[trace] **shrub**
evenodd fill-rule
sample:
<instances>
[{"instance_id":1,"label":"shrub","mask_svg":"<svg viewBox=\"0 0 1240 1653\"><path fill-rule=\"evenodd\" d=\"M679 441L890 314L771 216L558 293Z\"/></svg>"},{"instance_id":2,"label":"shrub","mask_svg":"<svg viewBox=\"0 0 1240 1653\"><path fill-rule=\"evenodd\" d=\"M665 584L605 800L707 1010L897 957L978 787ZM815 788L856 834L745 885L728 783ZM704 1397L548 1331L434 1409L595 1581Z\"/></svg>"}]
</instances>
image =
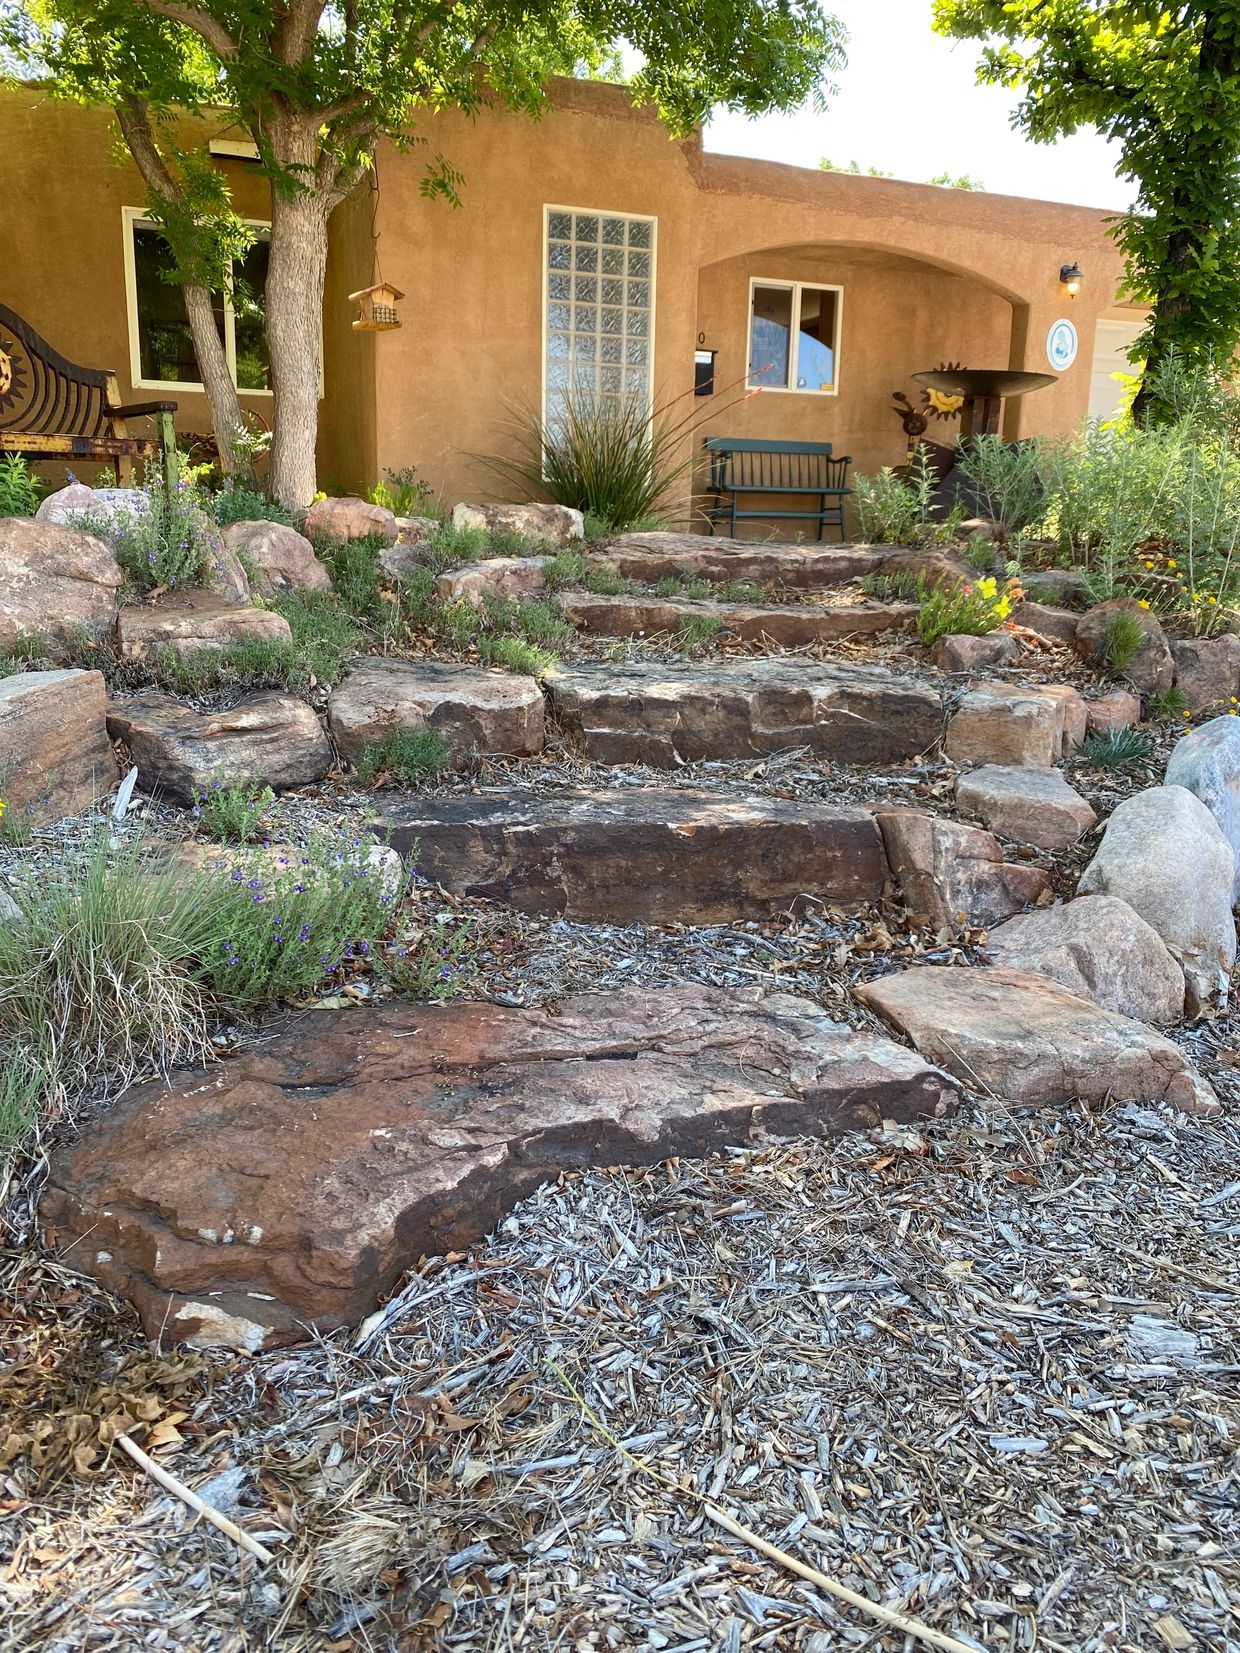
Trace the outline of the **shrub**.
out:
<instances>
[{"instance_id":1,"label":"shrub","mask_svg":"<svg viewBox=\"0 0 1240 1653\"><path fill-rule=\"evenodd\" d=\"M44 490L39 480L30 470L24 457L20 454L0 455L0 517L33 517L42 499Z\"/></svg>"},{"instance_id":2,"label":"shrub","mask_svg":"<svg viewBox=\"0 0 1240 1653\"><path fill-rule=\"evenodd\" d=\"M360 776L366 784L372 784L380 775L387 774L407 785L439 776L450 766L451 752L447 742L437 730L425 727L410 729L395 729L380 742L366 745L357 766Z\"/></svg>"},{"instance_id":3,"label":"shrub","mask_svg":"<svg viewBox=\"0 0 1240 1653\"><path fill-rule=\"evenodd\" d=\"M1087 736L1079 750L1078 758L1080 762L1103 769L1130 769L1149 764L1154 750L1154 740L1148 733L1134 728L1091 733Z\"/></svg>"},{"instance_id":4,"label":"shrub","mask_svg":"<svg viewBox=\"0 0 1240 1653\"><path fill-rule=\"evenodd\" d=\"M980 514L998 525L1006 538L1035 527L1046 515L1046 491L1041 474L1041 451L1037 441L1006 443L996 434L981 434L961 450L957 463L959 472L972 486Z\"/></svg>"},{"instance_id":5,"label":"shrub","mask_svg":"<svg viewBox=\"0 0 1240 1653\"><path fill-rule=\"evenodd\" d=\"M274 596L266 604L287 621L292 634L295 668L289 680L291 687L332 686L343 676L348 660L359 648L363 640L361 630L352 616L332 593L302 591Z\"/></svg>"},{"instance_id":6,"label":"shrub","mask_svg":"<svg viewBox=\"0 0 1240 1653\"><path fill-rule=\"evenodd\" d=\"M949 582L943 580L930 587L923 577L918 583L919 609L915 625L921 642L927 646L948 635L985 635L1000 627L1010 614L1014 603L1023 595L1017 579L1009 579L1002 588L994 577L981 578L971 584L965 581Z\"/></svg>"},{"instance_id":7,"label":"shrub","mask_svg":"<svg viewBox=\"0 0 1240 1653\"><path fill-rule=\"evenodd\" d=\"M158 479L149 479L142 492L148 507L142 512L114 522L94 523L89 510L75 517L78 525L109 540L130 583L139 590L169 589L206 582L214 551L211 520L203 510L195 486L183 479L170 491Z\"/></svg>"},{"instance_id":8,"label":"shrub","mask_svg":"<svg viewBox=\"0 0 1240 1653\"><path fill-rule=\"evenodd\" d=\"M388 606L381 595L381 566L379 557L386 544L379 538L369 537L319 545L318 552L328 569L333 585L343 607L357 619L371 623L380 622L385 618L384 611Z\"/></svg>"},{"instance_id":9,"label":"shrub","mask_svg":"<svg viewBox=\"0 0 1240 1653\"><path fill-rule=\"evenodd\" d=\"M155 674L160 684L174 693L187 698L197 697L227 687L287 689L295 685L302 677L302 667L294 647L280 639L249 638L218 647L202 647L182 656L170 648L161 648L156 656Z\"/></svg>"},{"instance_id":10,"label":"shrub","mask_svg":"<svg viewBox=\"0 0 1240 1653\"><path fill-rule=\"evenodd\" d=\"M935 522L934 511L939 479L928 449L920 443L902 479L891 467L885 467L872 477L859 476L856 480L856 499L861 537L873 543L922 544L929 538L953 537L961 514L952 517L947 524Z\"/></svg>"},{"instance_id":11,"label":"shrub","mask_svg":"<svg viewBox=\"0 0 1240 1653\"><path fill-rule=\"evenodd\" d=\"M421 938L420 945L412 947L399 943L388 946L377 959L378 972L394 992L407 994L419 1000L445 1001L461 992L476 968L470 952L473 941L473 921L441 915Z\"/></svg>"},{"instance_id":12,"label":"shrub","mask_svg":"<svg viewBox=\"0 0 1240 1653\"><path fill-rule=\"evenodd\" d=\"M430 484L417 478L415 466L406 466L397 469L385 468L385 479L377 483L368 496L371 503L389 509L397 518L427 514L427 506L432 496Z\"/></svg>"},{"instance_id":13,"label":"shrub","mask_svg":"<svg viewBox=\"0 0 1240 1653\"><path fill-rule=\"evenodd\" d=\"M240 521L268 521L291 526L292 516L281 504L259 489L236 480L228 480L218 490L211 501L211 509L217 523L222 527Z\"/></svg>"},{"instance_id":14,"label":"shrub","mask_svg":"<svg viewBox=\"0 0 1240 1653\"><path fill-rule=\"evenodd\" d=\"M1110 667L1117 672L1123 672L1136 657L1144 641L1144 633L1139 622L1133 614L1121 610L1115 613L1108 619L1103 638L1103 654Z\"/></svg>"},{"instance_id":15,"label":"shrub","mask_svg":"<svg viewBox=\"0 0 1240 1653\"><path fill-rule=\"evenodd\" d=\"M227 786L217 781L199 794L192 813L203 828L217 838L227 842L246 843L255 838L264 815L276 802L272 788L238 784Z\"/></svg>"}]
</instances>

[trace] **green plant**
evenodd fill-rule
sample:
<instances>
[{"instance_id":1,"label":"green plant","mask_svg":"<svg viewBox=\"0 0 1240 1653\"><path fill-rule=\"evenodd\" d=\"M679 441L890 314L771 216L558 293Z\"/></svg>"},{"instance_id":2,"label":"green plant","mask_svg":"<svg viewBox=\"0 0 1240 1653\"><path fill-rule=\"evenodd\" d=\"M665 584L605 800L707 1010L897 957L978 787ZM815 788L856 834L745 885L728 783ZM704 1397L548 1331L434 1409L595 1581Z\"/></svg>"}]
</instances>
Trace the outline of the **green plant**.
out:
<instances>
[{"instance_id":1,"label":"green plant","mask_svg":"<svg viewBox=\"0 0 1240 1653\"><path fill-rule=\"evenodd\" d=\"M491 541L484 528L455 528L445 523L418 550L428 568L435 573L441 573L490 554Z\"/></svg>"},{"instance_id":2,"label":"green plant","mask_svg":"<svg viewBox=\"0 0 1240 1653\"><path fill-rule=\"evenodd\" d=\"M984 539L976 538L969 541L965 548L965 557L971 568L980 573L986 573L993 569L997 560L995 547Z\"/></svg>"},{"instance_id":3,"label":"green plant","mask_svg":"<svg viewBox=\"0 0 1240 1653\"><path fill-rule=\"evenodd\" d=\"M438 731L428 727L395 729L380 742L365 745L357 766L359 774L368 786L382 775L388 775L406 785L413 785L422 780L435 778L449 768L451 761L451 750L446 740Z\"/></svg>"},{"instance_id":4,"label":"green plant","mask_svg":"<svg viewBox=\"0 0 1240 1653\"><path fill-rule=\"evenodd\" d=\"M419 1000L444 1001L461 992L476 968L471 952L474 936L473 920L440 915L412 948L405 942L392 943L377 958L378 973L394 992L407 994Z\"/></svg>"},{"instance_id":5,"label":"green plant","mask_svg":"<svg viewBox=\"0 0 1240 1653\"><path fill-rule=\"evenodd\" d=\"M730 603L757 604L770 601L770 594L759 585L751 581L734 580L718 589L715 594L719 599Z\"/></svg>"},{"instance_id":6,"label":"green plant","mask_svg":"<svg viewBox=\"0 0 1240 1653\"><path fill-rule=\"evenodd\" d=\"M380 555L386 544L379 538L367 537L320 545L318 549L320 557L326 564L335 590L344 608L357 619L372 624L383 622L387 606L381 594L382 585Z\"/></svg>"},{"instance_id":7,"label":"green plant","mask_svg":"<svg viewBox=\"0 0 1240 1653\"><path fill-rule=\"evenodd\" d=\"M657 581L654 588L656 596L661 598L706 599L712 595L712 588L705 579L684 574L665 577Z\"/></svg>"},{"instance_id":8,"label":"green plant","mask_svg":"<svg viewBox=\"0 0 1240 1653\"><path fill-rule=\"evenodd\" d=\"M1087 735L1079 750L1078 761L1093 767L1107 769L1131 769L1149 764L1154 751L1154 740L1148 733L1134 728L1095 732Z\"/></svg>"},{"instance_id":9,"label":"green plant","mask_svg":"<svg viewBox=\"0 0 1240 1653\"><path fill-rule=\"evenodd\" d=\"M156 655L154 677L160 685L185 698L194 698L228 687L287 689L298 685L302 669L296 650L290 644L278 639L249 638L218 647L203 647L186 654L179 654L170 648L161 648Z\"/></svg>"},{"instance_id":10,"label":"green plant","mask_svg":"<svg viewBox=\"0 0 1240 1653\"><path fill-rule=\"evenodd\" d=\"M385 469L385 479L376 484L367 497L372 503L387 508L397 517L408 517L422 514L432 492L429 484L417 478L415 466L407 466L397 469Z\"/></svg>"},{"instance_id":11,"label":"green plant","mask_svg":"<svg viewBox=\"0 0 1240 1653\"><path fill-rule=\"evenodd\" d=\"M708 647L715 643L722 629L722 621L718 616L706 614L686 614L679 617L676 624L677 645L683 653L691 653Z\"/></svg>"},{"instance_id":12,"label":"green plant","mask_svg":"<svg viewBox=\"0 0 1240 1653\"><path fill-rule=\"evenodd\" d=\"M1009 580L1002 588L994 577L984 577L973 582L941 580L931 586L923 577L918 583L919 606L916 627L921 642L928 647L946 635L986 635L1001 626L1022 594L1017 580Z\"/></svg>"},{"instance_id":13,"label":"green plant","mask_svg":"<svg viewBox=\"0 0 1240 1653\"><path fill-rule=\"evenodd\" d=\"M479 654L484 664L522 675L541 677L553 670L559 662L555 653L528 641L524 637L508 636L489 636L483 638L479 646Z\"/></svg>"},{"instance_id":14,"label":"green plant","mask_svg":"<svg viewBox=\"0 0 1240 1653\"><path fill-rule=\"evenodd\" d=\"M1111 615L1106 624L1103 639L1103 654L1110 667L1117 672L1123 672L1136 657L1144 641L1144 632L1139 622L1133 614L1120 610Z\"/></svg>"},{"instance_id":15,"label":"green plant","mask_svg":"<svg viewBox=\"0 0 1240 1653\"><path fill-rule=\"evenodd\" d=\"M30 670L48 658L49 640L43 632L32 631L21 634L0 653L0 679Z\"/></svg>"},{"instance_id":16,"label":"green plant","mask_svg":"<svg viewBox=\"0 0 1240 1653\"><path fill-rule=\"evenodd\" d=\"M1148 695L1143 701L1143 719L1148 722L1160 722L1181 718L1187 709L1187 699L1182 689L1177 686Z\"/></svg>"},{"instance_id":17,"label":"green plant","mask_svg":"<svg viewBox=\"0 0 1240 1653\"><path fill-rule=\"evenodd\" d=\"M222 527L240 521L269 521L285 525L291 525L291 515L281 504L259 489L230 477L211 498L211 508L216 521Z\"/></svg>"},{"instance_id":18,"label":"green plant","mask_svg":"<svg viewBox=\"0 0 1240 1653\"><path fill-rule=\"evenodd\" d=\"M245 843L254 839L265 814L276 803L272 788L238 784L226 786L221 781L216 781L199 793L191 814L201 827L218 839L228 842Z\"/></svg>"},{"instance_id":19,"label":"green plant","mask_svg":"<svg viewBox=\"0 0 1240 1653\"><path fill-rule=\"evenodd\" d=\"M33 517L39 506L44 490L38 478L31 472L23 455L15 453L0 455L0 517Z\"/></svg>"},{"instance_id":20,"label":"green plant","mask_svg":"<svg viewBox=\"0 0 1240 1653\"><path fill-rule=\"evenodd\" d=\"M343 676L348 660L361 646L363 636L358 624L333 593L301 591L296 593L278 595L268 599L268 605L288 622L292 635L292 652L295 664L289 678L290 687L332 686Z\"/></svg>"},{"instance_id":21,"label":"green plant","mask_svg":"<svg viewBox=\"0 0 1240 1653\"><path fill-rule=\"evenodd\" d=\"M110 521L94 517L89 510L74 514L75 524L108 540L130 584L140 591L204 584L211 572L216 547L211 520L203 508L196 488L182 477L172 489L165 488L158 472L148 466L147 480L139 495L141 507Z\"/></svg>"},{"instance_id":22,"label":"green plant","mask_svg":"<svg viewBox=\"0 0 1240 1653\"><path fill-rule=\"evenodd\" d=\"M998 525L1005 538L1028 530L1041 522L1046 513L1045 488L1041 474L1041 449L1036 441L1006 443L997 434L980 434L962 447L957 464L958 470L971 486L981 516Z\"/></svg>"},{"instance_id":23,"label":"green plant","mask_svg":"<svg viewBox=\"0 0 1240 1653\"><path fill-rule=\"evenodd\" d=\"M912 571L889 574L874 574L862 576L859 582L860 589L866 595L881 599L907 601L919 596L920 577Z\"/></svg>"}]
</instances>

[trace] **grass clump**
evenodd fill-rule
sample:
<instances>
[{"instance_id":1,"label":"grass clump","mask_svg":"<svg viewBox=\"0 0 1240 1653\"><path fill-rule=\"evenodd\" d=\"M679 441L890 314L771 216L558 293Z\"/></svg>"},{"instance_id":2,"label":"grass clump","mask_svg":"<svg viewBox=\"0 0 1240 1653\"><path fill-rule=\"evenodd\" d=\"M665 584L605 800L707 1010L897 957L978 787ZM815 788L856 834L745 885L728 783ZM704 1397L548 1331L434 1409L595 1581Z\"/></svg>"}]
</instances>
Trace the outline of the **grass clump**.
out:
<instances>
[{"instance_id":1,"label":"grass clump","mask_svg":"<svg viewBox=\"0 0 1240 1653\"><path fill-rule=\"evenodd\" d=\"M861 590L866 595L885 600L911 600L920 596L920 577L911 571L892 574L871 574L862 576L858 582Z\"/></svg>"},{"instance_id":2,"label":"grass clump","mask_svg":"<svg viewBox=\"0 0 1240 1653\"><path fill-rule=\"evenodd\" d=\"M301 678L302 666L294 646L279 639L247 638L221 647L204 647L182 655L167 646L158 651L155 668L158 682L171 692L186 698L198 697L226 687L286 689L295 686Z\"/></svg>"},{"instance_id":3,"label":"grass clump","mask_svg":"<svg viewBox=\"0 0 1240 1653\"><path fill-rule=\"evenodd\" d=\"M46 635L41 632L27 632L15 639L7 648L0 652L0 679L22 673L38 667L48 658L49 643Z\"/></svg>"},{"instance_id":4,"label":"grass clump","mask_svg":"<svg viewBox=\"0 0 1240 1653\"><path fill-rule=\"evenodd\" d=\"M522 675L544 677L558 665L558 656L553 652L529 641L525 637L509 636L483 637L479 646L479 655L484 664Z\"/></svg>"},{"instance_id":5,"label":"grass clump","mask_svg":"<svg viewBox=\"0 0 1240 1653\"><path fill-rule=\"evenodd\" d=\"M1154 740L1149 733L1133 728L1095 732L1088 735L1079 750L1079 761L1090 766L1110 770L1127 770L1149 765L1154 751Z\"/></svg>"},{"instance_id":6,"label":"grass clump","mask_svg":"<svg viewBox=\"0 0 1240 1653\"><path fill-rule=\"evenodd\" d=\"M265 814L276 803L272 788L241 784L226 786L221 781L216 781L198 794L192 813L199 825L216 838L226 842L247 843L256 838Z\"/></svg>"},{"instance_id":7,"label":"grass clump","mask_svg":"<svg viewBox=\"0 0 1240 1653\"><path fill-rule=\"evenodd\" d=\"M656 582L654 589L656 597L705 600L713 595L713 588L707 581L699 577L680 574L665 577Z\"/></svg>"},{"instance_id":8,"label":"grass clump","mask_svg":"<svg viewBox=\"0 0 1240 1653\"><path fill-rule=\"evenodd\" d=\"M446 740L438 731L428 727L395 729L380 742L369 744L364 748L357 767L360 776L368 786L384 775L410 786L424 780L436 778L450 767L451 751Z\"/></svg>"},{"instance_id":9,"label":"grass clump","mask_svg":"<svg viewBox=\"0 0 1240 1653\"><path fill-rule=\"evenodd\" d=\"M289 686L331 686L343 677L348 660L362 645L363 633L353 616L331 593L302 591L271 597L266 605L282 616L290 626L298 669Z\"/></svg>"},{"instance_id":10,"label":"grass clump","mask_svg":"<svg viewBox=\"0 0 1240 1653\"><path fill-rule=\"evenodd\" d=\"M703 614L683 615L678 619L676 629L677 645L683 654L689 654L707 648L715 643L722 629L722 621L718 616Z\"/></svg>"},{"instance_id":11,"label":"grass clump","mask_svg":"<svg viewBox=\"0 0 1240 1653\"><path fill-rule=\"evenodd\" d=\"M1159 722L1183 717L1188 707L1187 698L1182 689L1176 686L1146 696L1143 706L1143 716L1146 722Z\"/></svg>"},{"instance_id":12,"label":"grass clump","mask_svg":"<svg viewBox=\"0 0 1240 1653\"><path fill-rule=\"evenodd\" d=\"M1103 655L1108 665L1116 672L1122 672L1134 661L1144 642L1144 631L1136 616L1120 609L1109 617L1103 636Z\"/></svg>"},{"instance_id":13,"label":"grass clump","mask_svg":"<svg viewBox=\"0 0 1240 1653\"><path fill-rule=\"evenodd\" d=\"M916 627L921 642L928 647L946 635L985 635L997 629L1007 620L1015 603L1023 595L1017 578L1009 579L1002 588L994 577L984 577L974 582L941 580L929 586L923 577L917 585L919 604Z\"/></svg>"}]
</instances>

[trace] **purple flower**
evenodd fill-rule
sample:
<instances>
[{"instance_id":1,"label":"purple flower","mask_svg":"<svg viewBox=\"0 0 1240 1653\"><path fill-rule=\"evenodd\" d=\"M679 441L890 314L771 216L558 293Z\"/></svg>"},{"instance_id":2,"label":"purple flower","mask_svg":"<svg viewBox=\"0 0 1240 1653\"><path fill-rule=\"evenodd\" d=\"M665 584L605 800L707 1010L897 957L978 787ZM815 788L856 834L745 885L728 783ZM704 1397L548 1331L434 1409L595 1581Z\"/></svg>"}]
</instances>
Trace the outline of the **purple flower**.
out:
<instances>
[{"instance_id":1,"label":"purple flower","mask_svg":"<svg viewBox=\"0 0 1240 1653\"><path fill-rule=\"evenodd\" d=\"M240 883L244 882L244 872L240 869L234 869L231 875L232 881Z\"/></svg>"},{"instance_id":2,"label":"purple flower","mask_svg":"<svg viewBox=\"0 0 1240 1653\"><path fill-rule=\"evenodd\" d=\"M261 888L261 880L257 877L253 877L248 882L248 887L252 890L256 890Z\"/></svg>"}]
</instances>

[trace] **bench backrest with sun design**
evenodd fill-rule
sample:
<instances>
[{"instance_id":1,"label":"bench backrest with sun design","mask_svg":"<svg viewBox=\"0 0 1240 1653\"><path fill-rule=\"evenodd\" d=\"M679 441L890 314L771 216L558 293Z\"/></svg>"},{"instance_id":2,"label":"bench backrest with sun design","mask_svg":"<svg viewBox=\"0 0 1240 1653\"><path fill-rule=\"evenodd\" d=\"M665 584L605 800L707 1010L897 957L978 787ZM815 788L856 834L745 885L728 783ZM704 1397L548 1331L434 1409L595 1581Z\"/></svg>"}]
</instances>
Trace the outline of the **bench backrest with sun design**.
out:
<instances>
[{"instance_id":1,"label":"bench backrest with sun design","mask_svg":"<svg viewBox=\"0 0 1240 1653\"><path fill-rule=\"evenodd\" d=\"M173 415L178 405L170 400L121 405L114 373L70 363L21 318L0 302L0 454L17 453L35 462L57 459L95 460L113 466L118 484L131 480L134 461L160 452L166 474L175 460ZM154 435L130 434L127 420L152 417L156 427Z\"/></svg>"}]
</instances>

